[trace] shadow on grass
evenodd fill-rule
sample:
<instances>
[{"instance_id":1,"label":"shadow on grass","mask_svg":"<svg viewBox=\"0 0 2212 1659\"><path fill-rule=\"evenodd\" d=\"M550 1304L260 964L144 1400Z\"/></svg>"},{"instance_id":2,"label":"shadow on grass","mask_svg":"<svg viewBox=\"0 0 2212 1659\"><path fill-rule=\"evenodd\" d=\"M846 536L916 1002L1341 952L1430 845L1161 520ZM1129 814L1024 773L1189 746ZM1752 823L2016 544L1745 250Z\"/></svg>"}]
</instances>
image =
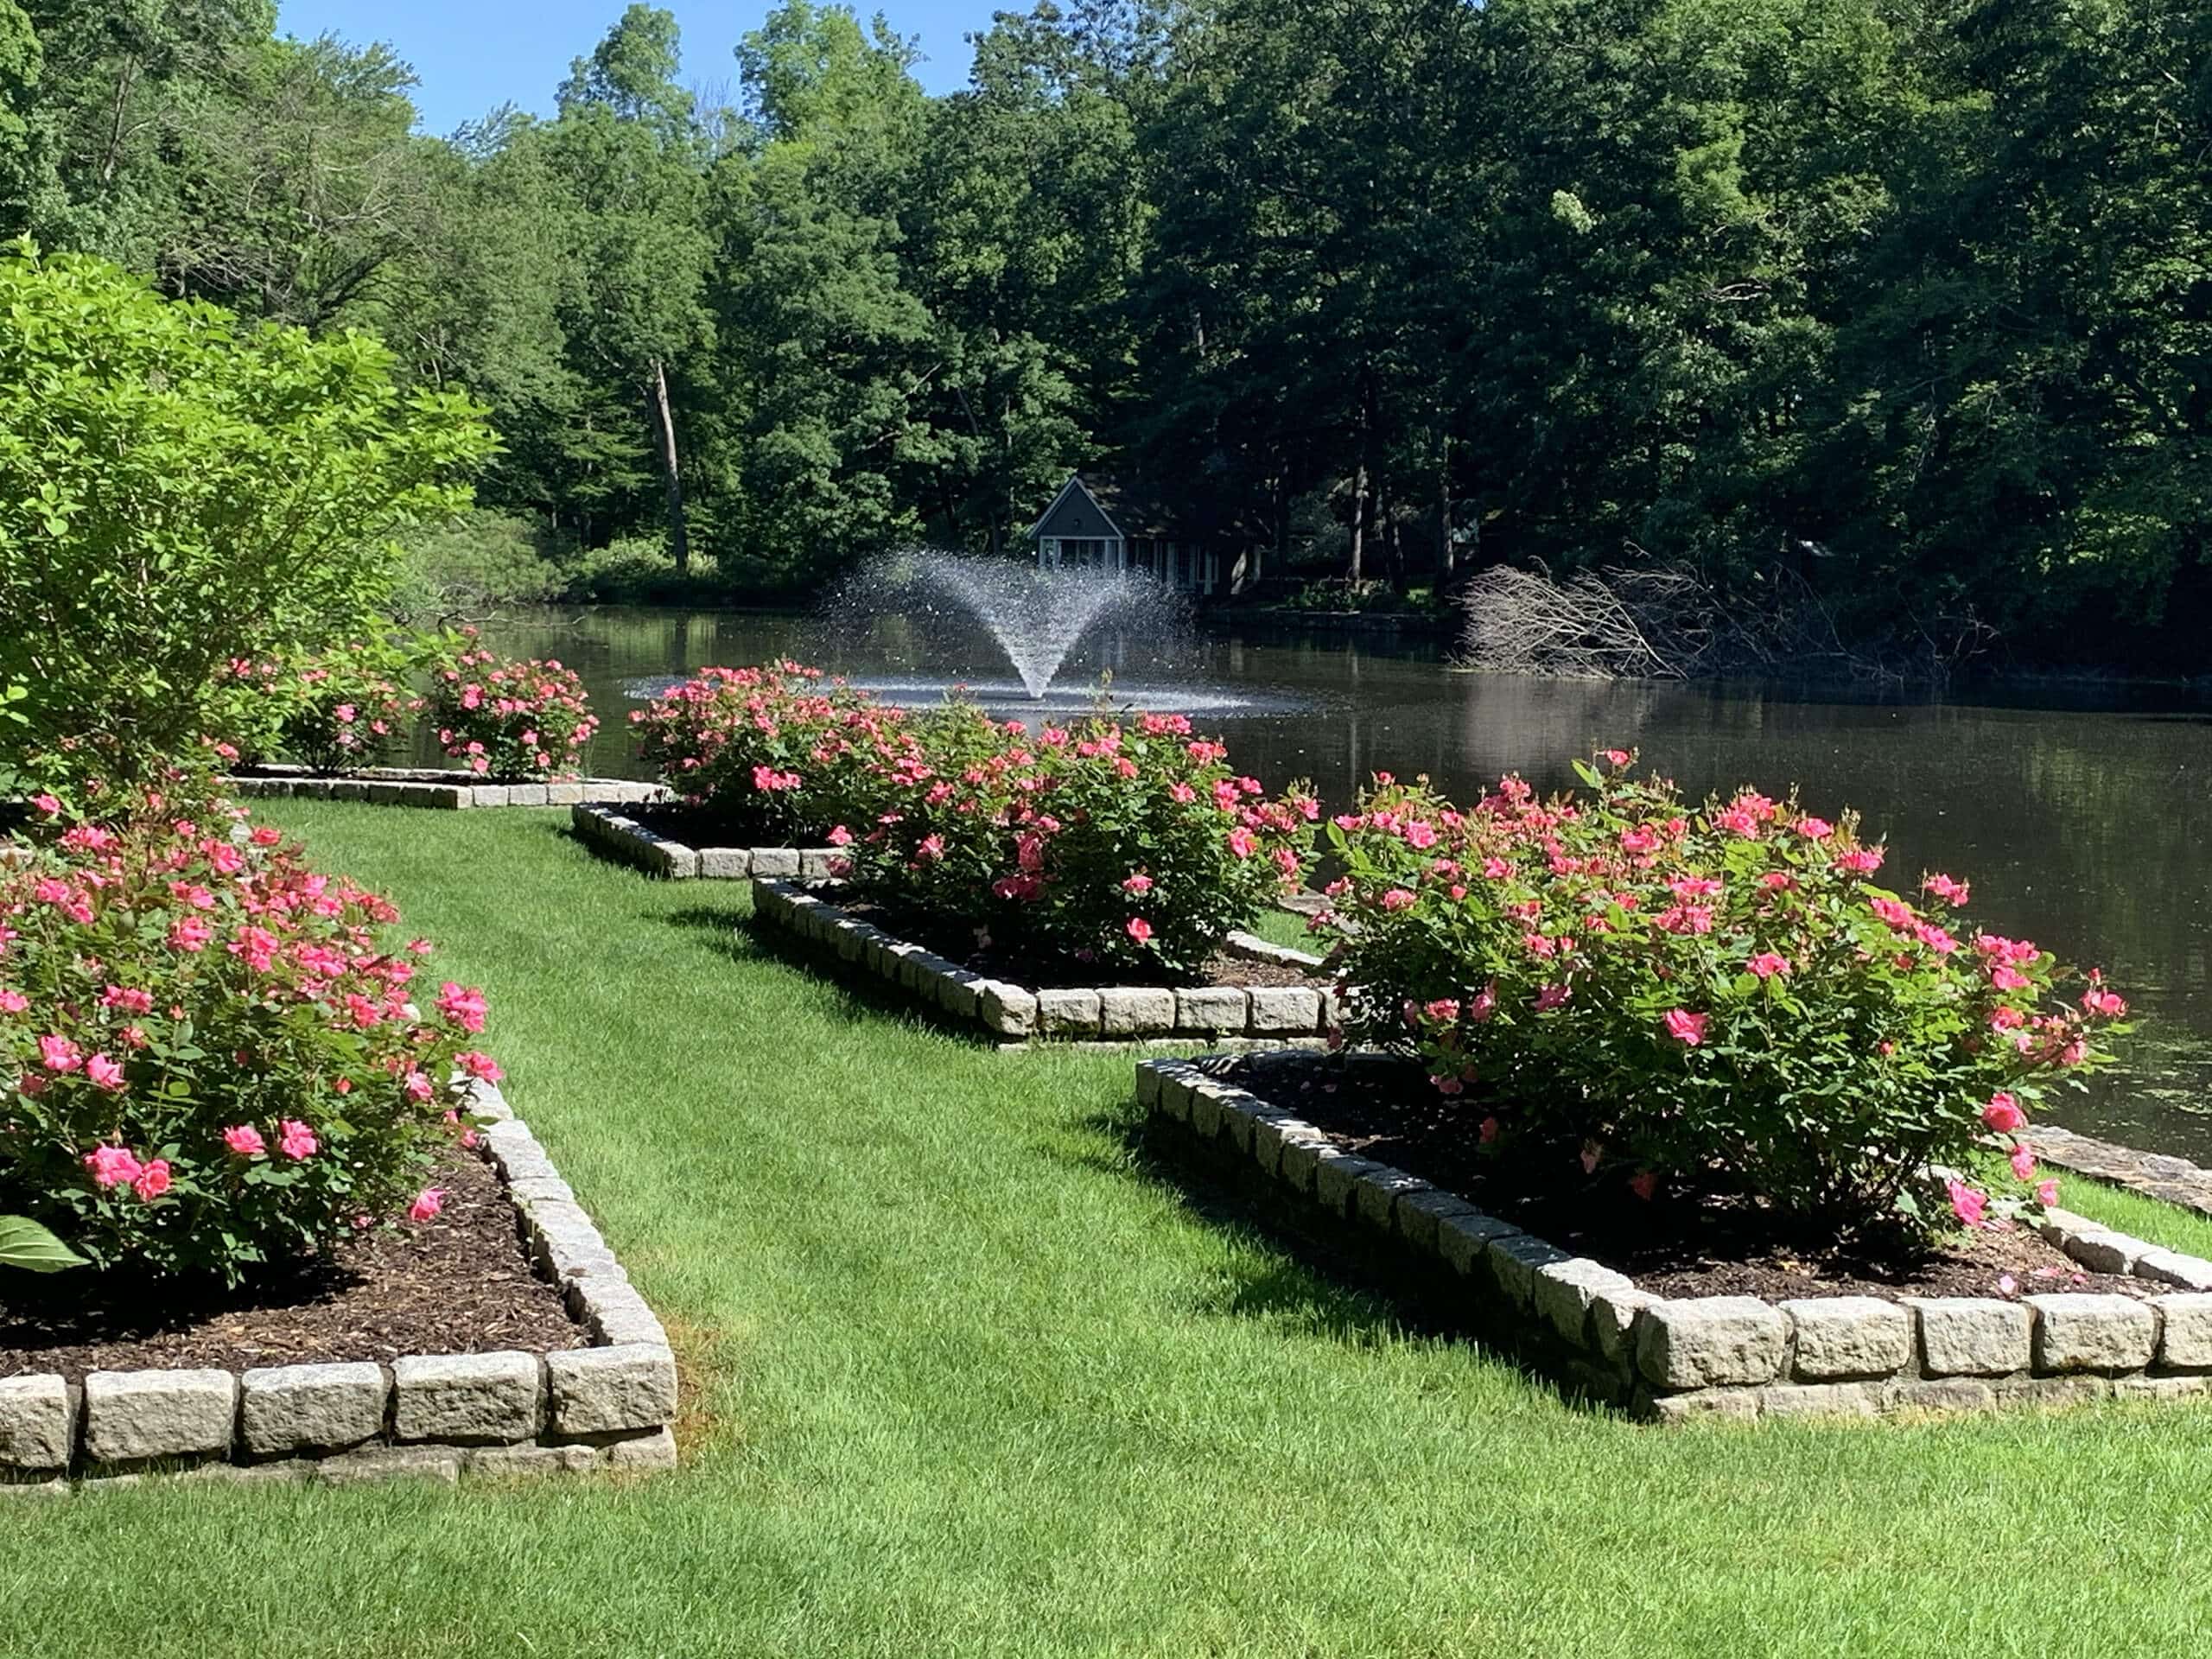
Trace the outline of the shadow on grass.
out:
<instances>
[{"instance_id":1,"label":"shadow on grass","mask_svg":"<svg viewBox=\"0 0 2212 1659\"><path fill-rule=\"evenodd\" d=\"M1255 1318L1356 1347L1376 1347L1404 1337L1455 1341L1515 1365L1531 1382L1563 1399L1556 1380L1515 1361L1512 1356L1477 1338L1446 1296L1423 1289L1402 1266L1346 1244L1344 1236L1285 1202L1177 1157L1155 1137L1132 1101L1115 1109L1091 1111L1074 1122L1116 1147L1116 1153L1073 1154L1071 1161L1165 1192L1205 1225L1251 1248L1231 1259L1232 1282L1195 1303L1201 1312L1230 1318Z\"/></svg>"},{"instance_id":2,"label":"shadow on grass","mask_svg":"<svg viewBox=\"0 0 2212 1659\"><path fill-rule=\"evenodd\" d=\"M849 964L824 962L820 954L779 930L761 926L754 914L695 905L668 912L658 918L674 927L701 933L709 950L731 962L749 965L772 963L800 971L833 993L830 1014L854 1027L871 1020L888 1018L911 1027L956 1038L981 1051L992 1046L976 1026L946 1019L939 1009L925 1006L872 976L863 978L838 970Z\"/></svg>"}]
</instances>

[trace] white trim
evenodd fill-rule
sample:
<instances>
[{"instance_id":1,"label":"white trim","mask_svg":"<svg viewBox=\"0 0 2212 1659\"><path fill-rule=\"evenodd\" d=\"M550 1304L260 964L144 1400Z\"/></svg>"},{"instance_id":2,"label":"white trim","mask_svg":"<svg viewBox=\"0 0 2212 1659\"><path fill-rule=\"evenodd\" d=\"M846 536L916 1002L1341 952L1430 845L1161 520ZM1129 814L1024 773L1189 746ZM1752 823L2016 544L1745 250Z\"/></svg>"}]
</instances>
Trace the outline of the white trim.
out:
<instances>
[{"instance_id":1,"label":"white trim","mask_svg":"<svg viewBox=\"0 0 2212 1659\"><path fill-rule=\"evenodd\" d=\"M1119 538L1122 534L1122 531L1081 480L1079 473L1072 473L1027 534L1032 540L1039 538L1044 526L1065 499L1071 490L1080 489L1113 536Z\"/></svg>"}]
</instances>

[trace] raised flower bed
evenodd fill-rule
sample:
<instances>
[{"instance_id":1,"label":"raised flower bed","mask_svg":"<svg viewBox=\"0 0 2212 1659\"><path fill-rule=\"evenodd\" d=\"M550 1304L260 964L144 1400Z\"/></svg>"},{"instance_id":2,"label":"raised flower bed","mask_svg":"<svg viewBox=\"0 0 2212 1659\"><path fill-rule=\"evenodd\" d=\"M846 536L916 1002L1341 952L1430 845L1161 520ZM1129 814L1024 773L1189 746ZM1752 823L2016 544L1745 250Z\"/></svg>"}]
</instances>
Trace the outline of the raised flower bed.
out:
<instances>
[{"instance_id":1,"label":"raised flower bed","mask_svg":"<svg viewBox=\"0 0 2212 1659\"><path fill-rule=\"evenodd\" d=\"M1320 982L1268 982L1185 985L1112 983L1040 988L979 972L849 912L834 887L828 897L793 880L756 876L752 886L756 919L787 935L817 956L898 988L917 1003L962 1025L978 1027L1001 1042L1168 1040L1278 1046L1301 1042L1319 1046L1335 1018L1335 998ZM1253 963L1255 980L1303 982L1318 960L1232 933L1224 949Z\"/></svg>"},{"instance_id":2,"label":"raised flower bed","mask_svg":"<svg viewBox=\"0 0 2212 1659\"><path fill-rule=\"evenodd\" d=\"M1808 1279L1804 1294L1661 1294L1602 1259L1554 1243L1416 1172L1361 1154L1362 1135L1327 1124L1332 1098L1365 1068L1403 1068L1385 1056L1145 1061L1136 1068L1136 1097L1167 1140L1278 1204L1290 1217L1370 1256L1433 1311L1508 1348L1576 1392L1657 1421L1967 1410L2117 1397L2178 1398L2212 1390L2212 1263L2136 1240L2052 1206L2035 1229L2073 1268L1974 1294L1840 1294Z\"/></svg>"},{"instance_id":3,"label":"raised flower bed","mask_svg":"<svg viewBox=\"0 0 2212 1659\"><path fill-rule=\"evenodd\" d=\"M309 867L300 849L234 807L151 791L113 800L108 817L75 821L48 795L0 868L0 1211L60 1241L22 1262L54 1276L0 1283L0 1478L35 1484L189 1464L327 1476L666 1464L676 1385L665 1336L542 1150L495 1091L500 1068L480 1046L486 1003L476 988L424 975L430 941L395 938L397 913L381 896Z\"/></svg>"},{"instance_id":4,"label":"raised flower bed","mask_svg":"<svg viewBox=\"0 0 2212 1659\"><path fill-rule=\"evenodd\" d=\"M0 1491L67 1492L73 1480L109 1483L156 1470L204 1479L354 1481L403 1476L452 1481L464 1472L508 1476L606 1468L645 1471L673 1467L677 1377L667 1336L537 1142L490 1084L474 1084L471 1116L487 1122L482 1147L513 1215L519 1243L505 1274L535 1273L554 1316L502 1313L531 1333L527 1344L375 1357L378 1321L352 1332L283 1329L301 1313L281 1308L168 1329L150 1342L215 1348L180 1366L105 1365L99 1344L70 1345L68 1370L35 1370L41 1351L22 1309L0 1312L0 1351L19 1370L0 1379ZM258 1343L278 1351L320 1351L329 1357L262 1366L221 1356ZM404 1270L362 1287L365 1300L432 1296L436 1287L408 1285ZM504 1326L481 1315L474 1322L495 1337ZM146 1344L116 1344L134 1355Z\"/></svg>"}]
</instances>

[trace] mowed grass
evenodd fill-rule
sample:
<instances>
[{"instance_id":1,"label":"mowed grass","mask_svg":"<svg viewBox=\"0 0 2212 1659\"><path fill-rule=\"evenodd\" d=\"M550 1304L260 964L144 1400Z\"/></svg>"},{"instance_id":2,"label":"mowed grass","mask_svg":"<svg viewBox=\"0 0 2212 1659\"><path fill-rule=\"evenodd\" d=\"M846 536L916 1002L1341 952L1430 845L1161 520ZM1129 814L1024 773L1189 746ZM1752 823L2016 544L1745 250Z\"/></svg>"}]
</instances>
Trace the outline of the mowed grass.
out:
<instances>
[{"instance_id":1,"label":"mowed grass","mask_svg":"<svg viewBox=\"0 0 2212 1659\"><path fill-rule=\"evenodd\" d=\"M644 1482L246 1491L151 1487L0 1509L0 1651L9 1655L2176 1655L2212 1647L2212 1411L2171 1404L1916 1424L1649 1429L1584 1411L1469 1344L1407 1334L1389 1309L1152 1170L1139 1152L1127 1056L988 1052L787 963L738 931L747 900L728 886L658 883L594 861L548 813L460 815L298 804L270 815L305 833L320 859L390 890L448 973L486 986L511 1090L680 1343L690 1388L683 1468Z\"/></svg>"}]
</instances>

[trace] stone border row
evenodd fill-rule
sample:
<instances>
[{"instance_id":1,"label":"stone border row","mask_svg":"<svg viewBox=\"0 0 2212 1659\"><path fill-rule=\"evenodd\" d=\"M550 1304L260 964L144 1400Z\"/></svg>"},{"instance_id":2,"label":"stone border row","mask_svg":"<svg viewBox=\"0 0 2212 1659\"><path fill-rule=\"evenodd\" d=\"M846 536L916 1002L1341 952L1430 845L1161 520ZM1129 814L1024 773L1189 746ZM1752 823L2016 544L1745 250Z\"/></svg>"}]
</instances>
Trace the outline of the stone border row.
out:
<instances>
[{"instance_id":1,"label":"stone border row","mask_svg":"<svg viewBox=\"0 0 2212 1659\"><path fill-rule=\"evenodd\" d=\"M949 960L861 919L794 880L755 876L752 894L756 917L826 956L830 955L909 993L912 999L961 1023L978 1025L1001 1042L1114 1040L1200 1042L1255 1039L1272 1047L1319 1040L1334 1020L1335 998L1314 987L1108 987L1038 990L974 973Z\"/></svg>"},{"instance_id":2,"label":"stone border row","mask_svg":"<svg viewBox=\"0 0 2212 1659\"><path fill-rule=\"evenodd\" d=\"M0 1493L67 1493L73 1477L87 1487L108 1487L158 1472L181 1478L342 1483L405 1476L454 1482L462 1473L516 1475L602 1468L646 1471L674 1467L677 1376L666 1333L523 1121L489 1084L475 1083L471 1110L516 1208L518 1227L541 1273L562 1287L567 1308L593 1340L582 1349L404 1357L391 1363L340 1362L253 1368L92 1371L78 1385L50 1373L0 1379Z\"/></svg>"},{"instance_id":3,"label":"stone border row","mask_svg":"<svg viewBox=\"0 0 2212 1659\"><path fill-rule=\"evenodd\" d=\"M1420 1177L1345 1151L1295 1113L1212 1074L1214 1062L1159 1059L1138 1065L1135 1092L1141 1109L1302 1212L1347 1230L1426 1289L1441 1282L1454 1320L1491 1336L1578 1390L1656 1421L1968 1410L2113 1397L2179 1397L2212 1391L2212 1263L2148 1244L2063 1211L2049 1212L2044 1235L2087 1269L2137 1276L2161 1286L2154 1298L2064 1292L2005 1298L1811 1298L1775 1301L1744 1295L1669 1300L1638 1288L1626 1274L1557 1248Z\"/></svg>"},{"instance_id":4,"label":"stone border row","mask_svg":"<svg viewBox=\"0 0 2212 1659\"><path fill-rule=\"evenodd\" d=\"M2169 1204L2212 1216L2212 1171L2177 1156L2145 1152L2050 1126L2037 1125L2024 1135L2037 1159L2054 1166L2089 1176Z\"/></svg>"},{"instance_id":5,"label":"stone border row","mask_svg":"<svg viewBox=\"0 0 2212 1659\"><path fill-rule=\"evenodd\" d=\"M607 805L587 802L573 805L570 823L580 839L606 855L672 880L745 880L759 876L827 880L838 853L836 849L694 847L661 834Z\"/></svg>"},{"instance_id":6,"label":"stone border row","mask_svg":"<svg viewBox=\"0 0 2212 1659\"><path fill-rule=\"evenodd\" d=\"M337 776L318 775L302 767L274 767L224 778L224 785L238 798L312 798L380 805L451 810L573 805L586 802L644 804L666 798L666 790L660 785L614 779L592 778L547 783L494 783L476 781L473 775L448 768L371 768Z\"/></svg>"}]
</instances>

